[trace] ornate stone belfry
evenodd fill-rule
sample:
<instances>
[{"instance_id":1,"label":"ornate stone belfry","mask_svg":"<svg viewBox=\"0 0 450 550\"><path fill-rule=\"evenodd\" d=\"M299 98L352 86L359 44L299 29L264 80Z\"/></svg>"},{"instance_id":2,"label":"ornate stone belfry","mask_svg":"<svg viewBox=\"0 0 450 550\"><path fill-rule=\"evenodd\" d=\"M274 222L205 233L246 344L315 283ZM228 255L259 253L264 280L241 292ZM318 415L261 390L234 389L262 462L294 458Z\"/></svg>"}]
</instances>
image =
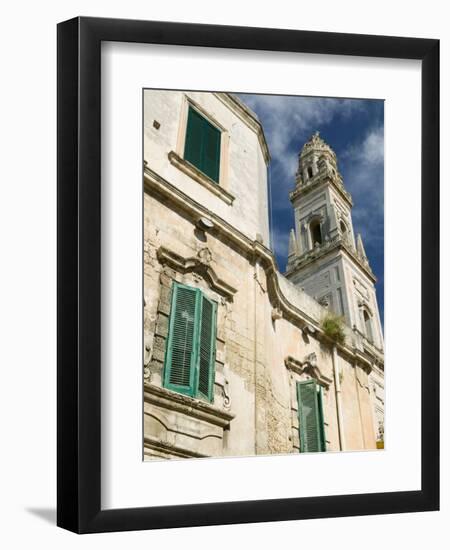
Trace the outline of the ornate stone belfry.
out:
<instances>
[{"instance_id":1,"label":"ornate stone belfry","mask_svg":"<svg viewBox=\"0 0 450 550\"><path fill-rule=\"evenodd\" d=\"M345 188L342 176L339 172L336 154L316 131L304 145L299 154L298 169L296 175L295 189L289 195L294 208L295 226L290 235L286 277L335 313L344 317L349 326L362 335L368 343L381 351L383 347L383 339L374 284L376 279L370 267L364 248L361 235L355 236L352 222L351 211L353 204L351 196Z\"/></svg>"}]
</instances>

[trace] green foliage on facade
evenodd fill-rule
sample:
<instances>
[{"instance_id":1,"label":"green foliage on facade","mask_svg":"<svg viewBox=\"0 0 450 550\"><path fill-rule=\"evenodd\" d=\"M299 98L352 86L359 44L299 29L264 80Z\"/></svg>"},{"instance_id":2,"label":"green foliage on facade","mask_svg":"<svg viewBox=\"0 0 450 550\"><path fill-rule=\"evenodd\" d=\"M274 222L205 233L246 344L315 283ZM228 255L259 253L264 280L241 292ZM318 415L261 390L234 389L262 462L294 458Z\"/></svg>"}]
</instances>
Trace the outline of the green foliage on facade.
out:
<instances>
[{"instance_id":1,"label":"green foliage on facade","mask_svg":"<svg viewBox=\"0 0 450 550\"><path fill-rule=\"evenodd\" d=\"M333 314L329 312L322 321L321 327L327 337L333 341L339 344L344 344L345 342L344 322L344 318Z\"/></svg>"}]
</instances>

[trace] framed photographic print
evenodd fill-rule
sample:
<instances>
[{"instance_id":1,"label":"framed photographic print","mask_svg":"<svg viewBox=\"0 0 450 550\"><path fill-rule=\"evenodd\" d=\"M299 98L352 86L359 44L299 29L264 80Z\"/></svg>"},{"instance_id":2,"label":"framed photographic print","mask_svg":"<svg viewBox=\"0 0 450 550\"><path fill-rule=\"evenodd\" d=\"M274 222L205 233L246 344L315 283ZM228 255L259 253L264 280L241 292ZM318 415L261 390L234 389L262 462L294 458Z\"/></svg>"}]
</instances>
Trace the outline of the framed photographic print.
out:
<instances>
[{"instance_id":1,"label":"framed photographic print","mask_svg":"<svg viewBox=\"0 0 450 550\"><path fill-rule=\"evenodd\" d=\"M439 299L438 295L439 205L439 41L434 40L79 17L58 25L58 525L80 533L434 510L439 506Z\"/></svg>"}]
</instances>

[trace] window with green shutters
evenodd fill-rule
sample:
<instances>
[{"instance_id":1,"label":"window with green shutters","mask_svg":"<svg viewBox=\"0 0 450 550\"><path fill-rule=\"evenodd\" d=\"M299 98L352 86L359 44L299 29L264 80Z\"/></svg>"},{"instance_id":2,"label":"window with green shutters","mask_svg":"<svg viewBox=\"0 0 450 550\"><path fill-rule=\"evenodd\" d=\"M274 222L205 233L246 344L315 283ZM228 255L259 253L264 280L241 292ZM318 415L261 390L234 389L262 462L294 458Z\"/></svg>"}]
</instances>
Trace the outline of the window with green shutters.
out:
<instances>
[{"instance_id":1,"label":"window with green shutters","mask_svg":"<svg viewBox=\"0 0 450 550\"><path fill-rule=\"evenodd\" d=\"M217 306L215 302L206 297L201 290L174 282L172 289L171 309L169 323L169 332L166 347L164 375L164 386L174 391L194 397L202 397L212 402L213 398L216 330Z\"/></svg>"},{"instance_id":2,"label":"window with green shutters","mask_svg":"<svg viewBox=\"0 0 450 550\"><path fill-rule=\"evenodd\" d=\"M313 380L302 381L297 383L297 393L299 422L300 452L321 452L326 451L326 447L324 427L323 405L322 388Z\"/></svg>"},{"instance_id":3,"label":"window with green shutters","mask_svg":"<svg viewBox=\"0 0 450 550\"><path fill-rule=\"evenodd\" d=\"M219 183L220 163L221 131L204 117L195 109L189 105L184 154L184 158L215 182Z\"/></svg>"}]
</instances>

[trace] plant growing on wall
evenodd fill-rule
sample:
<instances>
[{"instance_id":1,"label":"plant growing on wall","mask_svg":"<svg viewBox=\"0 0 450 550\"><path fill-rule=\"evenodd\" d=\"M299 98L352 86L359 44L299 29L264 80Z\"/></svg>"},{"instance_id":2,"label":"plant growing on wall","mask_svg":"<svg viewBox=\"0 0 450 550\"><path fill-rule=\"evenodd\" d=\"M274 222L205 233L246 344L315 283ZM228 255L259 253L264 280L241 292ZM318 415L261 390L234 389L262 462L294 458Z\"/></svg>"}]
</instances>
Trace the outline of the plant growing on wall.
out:
<instances>
[{"instance_id":1,"label":"plant growing on wall","mask_svg":"<svg viewBox=\"0 0 450 550\"><path fill-rule=\"evenodd\" d=\"M344 344L345 342L344 321L343 317L328 313L322 321L321 327L324 332L326 336L335 342L340 344Z\"/></svg>"}]
</instances>

